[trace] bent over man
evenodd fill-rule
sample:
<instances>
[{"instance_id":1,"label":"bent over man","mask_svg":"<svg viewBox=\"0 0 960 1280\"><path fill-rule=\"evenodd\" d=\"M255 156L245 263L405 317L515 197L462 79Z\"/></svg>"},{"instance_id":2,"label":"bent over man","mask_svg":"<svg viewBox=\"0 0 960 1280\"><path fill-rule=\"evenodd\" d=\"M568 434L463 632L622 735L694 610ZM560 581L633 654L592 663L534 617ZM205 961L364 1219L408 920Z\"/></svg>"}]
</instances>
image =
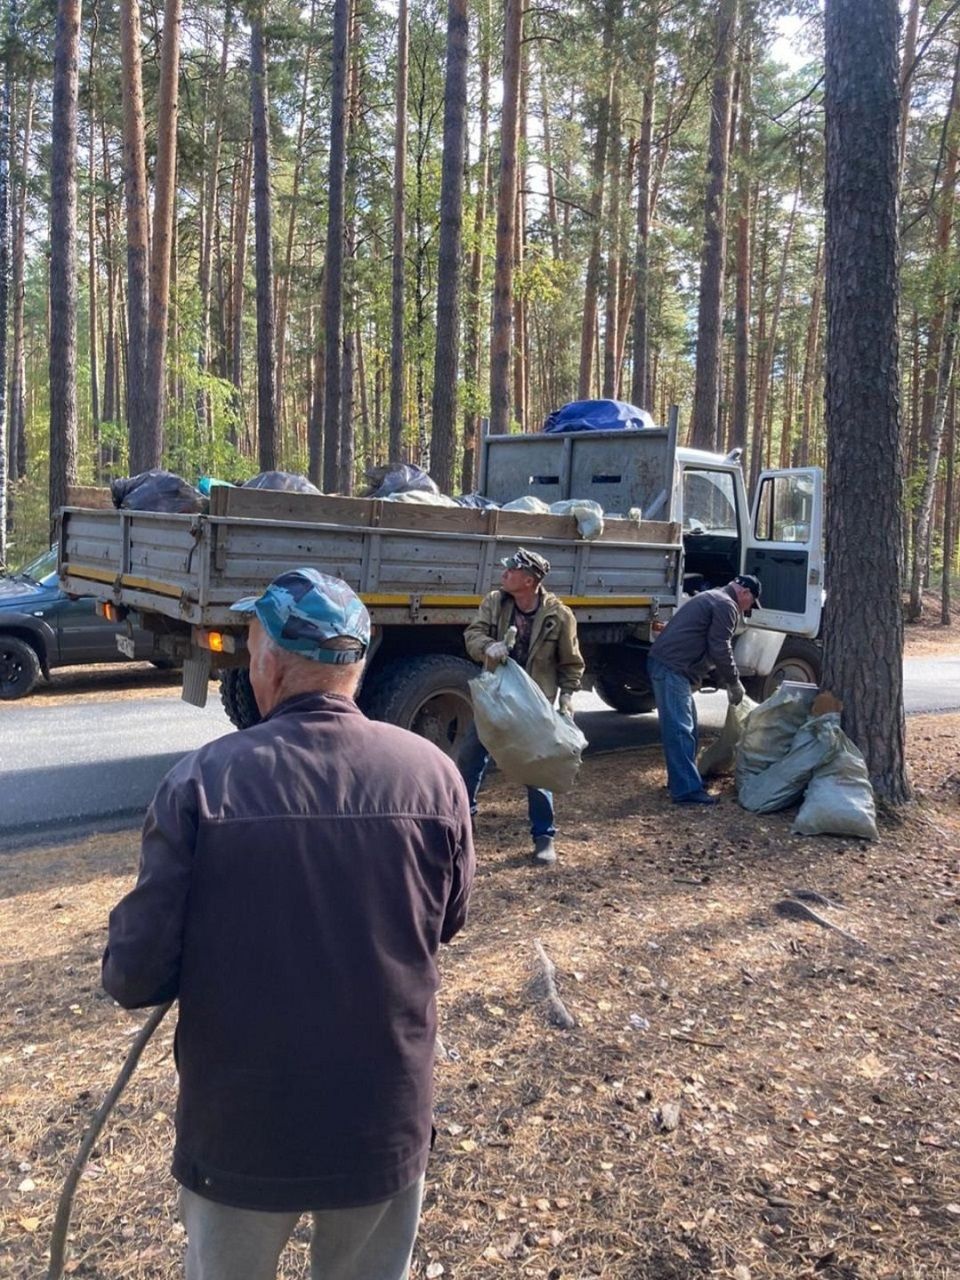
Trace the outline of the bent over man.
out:
<instances>
[{"instance_id":1,"label":"bent over man","mask_svg":"<svg viewBox=\"0 0 960 1280\"><path fill-rule=\"evenodd\" d=\"M732 640L741 616L750 616L753 607L759 607L761 584L753 575L740 575L725 586L696 594L676 612L649 650L647 669L656 701L670 792L674 803L711 805L717 802L705 789L696 765L698 734L696 710L693 695L707 671L715 666L719 683L727 688L729 703L737 706L745 695L732 650Z\"/></svg>"},{"instance_id":2,"label":"bent over man","mask_svg":"<svg viewBox=\"0 0 960 1280\"><path fill-rule=\"evenodd\" d=\"M570 609L541 585L551 566L543 556L520 547L514 555L502 559L501 588L490 593L482 601L476 618L467 627L464 638L468 655L476 662L504 663L509 655L523 667L552 704L559 690L559 712L572 717L572 697L579 688L585 665L578 646L576 619ZM527 787L528 811L534 847L533 860L541 865L556 862L553 796L549 790ZM472 816L477 810L477 801L490 757L472 725L460 752L460 765L467 788ZM516 627L517 637L511 653L505 638L510 627Z\"/></svg>"},{"instance_id":3,"label":"bent over man","mask_svg":"<svg viewBox=\"0 0 960 1280\"><path fill-rule=\"evenodd\" d=\"M475 863L467 798L458 770L438 749L401 728L366 720L354 701L370 636L368 611L346 583L305 567L280 575L259 598L240 601L233 608L253 614L249 629L250 678L263 720L253 728L218 739L181 760L161 783L145 821L138 885L112 911L102 973L105 989L128 1009L180 999L175 1051L179 1080L173 1175L181 1185L181 1214L188 1233L187 1280L274 1280L281 1251L303 1211L313 1211L312 1275L327 1280L401 1280L408 1275L430 1145L438 948L463 926Z\"/></svg>"}]
</instances>

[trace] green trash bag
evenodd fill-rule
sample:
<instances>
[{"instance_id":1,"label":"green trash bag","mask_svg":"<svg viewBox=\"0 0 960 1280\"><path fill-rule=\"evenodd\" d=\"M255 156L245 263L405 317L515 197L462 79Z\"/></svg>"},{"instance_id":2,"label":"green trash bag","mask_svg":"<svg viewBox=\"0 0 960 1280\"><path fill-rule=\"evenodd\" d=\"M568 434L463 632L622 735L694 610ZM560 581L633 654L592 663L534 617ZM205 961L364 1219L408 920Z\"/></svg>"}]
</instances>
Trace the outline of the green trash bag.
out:
<instances>
[{"instance_id":1,"label":"green trash bag","mask_svg":"<svg viewBox=\"0 0 960 1280\"><path fill-rule=\"evenodd\" d=\"M838 728L837 733L838 749L835 755L816 770L811 778L802 804L791 829L794 833L806 835L830 834L873 840L878 838L875 801L865 760L856 745Z\"/></svg>"},{"instance_id":2,"label":"green trash bag","mask_svg":"<svg viewBox=\"0 0 960 1280\"><path fill-rule=\"evenodd\" d=\"M782 759L790 750L796 732L809 716L809 699L795 692L781 688L753 711L744 727L738 749L735 767L736 785L739 792L749 777L761 773Z\"/></svg>"},{"instance_id":3,"label":"green trash bag","mask_svg":"<svg viewBox=\"0 0 960 1280\"><path fill-rule=\"evenodd\" d=\"M758 705L745 695L739 705L729 705L724 725L718 737L700 751L697 762L697 768L703 778L732 773L736 764L737 751L748 717Z\"/></svg>"},{"instance_id":4,"label":"green trash bag","mask_svg":"<svg viewBox=\"0 0 960 1280\"><path fill-rule=\"evenodd\" d=\"M757 813L767 813L779 811L800 800L815 772L833 758L841 748L842 733L837 712L808 719L796 732L787 753L779 760L760 773L749 775L738 786L738 800L742 807Z\"/></svg>"},{"instance_id":5,"label":"green trash bag","mask_svg":"<svg viewBox=\"0 0 960 1280\"><path fill-rule=\"evenodd\" d=\"M469 682L478 737L504 774L517 783L560 793L571 789L575 781L587 740L571 718L559 714L524 669L511 658L491 671L485 671Z\"/></svg>"}]
</instances>

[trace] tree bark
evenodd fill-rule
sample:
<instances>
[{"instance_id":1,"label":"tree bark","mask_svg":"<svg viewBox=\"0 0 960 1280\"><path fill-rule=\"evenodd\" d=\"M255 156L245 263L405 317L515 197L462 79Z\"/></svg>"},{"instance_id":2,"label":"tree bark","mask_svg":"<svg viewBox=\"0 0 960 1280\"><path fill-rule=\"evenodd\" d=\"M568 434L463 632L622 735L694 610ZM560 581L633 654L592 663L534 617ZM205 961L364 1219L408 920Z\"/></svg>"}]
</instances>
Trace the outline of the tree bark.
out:
<instances>
[{"instance_id":1,"label":"tree bark","mask_svg":"<svg viewBox=\"0 0 960 1280\"><path fill-rule=\"evenodd\" d=\"M450 492L454 484L457 396L459 369L459 312L462 226L462 198L466 136L468 25L466 0L448 0L447 23L447 54L444 99L443 147L440 204L440 232L437 277L436 339L432 409L431 474L443 494Z\"/></svg>"},{"instance_id":2,"label":"tree bark","mask_svg":"<svg viewBox=\"0 0 960 1280\"><path fill-rule=\"evenodd\" d=\"M7 566L7 528L8 454L7 375L7 328L10 276L10 153L12 88L14 75L12 59L8 59L5 71L0 87L0 571L5 571ZM16 11L8 23L8 30L11 34L16 31Z\"/></svg>"},{"instance_id":3,"label":"tree bark","mask_svg":"<svg viewBox=\"0 0 960 1280\"><path fill-rule=\"evenodd\" d=\"M590 207L591 247L586 269L578 383L578 399L590 398L593 384L593 363L597 317L597 300L600 282L603 223L603 204L609 133L610 110L615 74L611 64L615 25L622 10L620 0L607 0L604 10L603 66L606 77L604 95L598 104L598 120L593 159Z\"/></svg>"},{"instance_id":4,"label":"tree bark","mask_svg":"<svg viewBox=\"0 0 960 1280\"><path fill-rule=\"evenodd\" d=\"M736 165L737 201L736 244L736 280L733 389L730 428L727 435L728 448L746 450L749 414L749 364L752 260L751 229L751 185L750 166L752 146L751 49L749 36L745 35L739 77L739 122Z\"/></svg>"},{"instance_id":5,"label":"tree bark","mask_svg":"<svg viewBox=\"0 0 960 1280\"><path fill-rule=\"evenodd\" d=\"M650 373L649 318L650 275L649 248L651 213L651 190L653 159L653 129L655 108L656 64L658 35L656 25L652 32L651 46L647 52L647 67L642 97L642 108L637 165L638 182L634 309L633 314L633 359L631 399L636 406L652 410L654 406Z\"/></svg>"},{"instance_id":6,"label":"tree bark","mask_svg":"<svg viewBox=\"0 0 960 1280\"><path fill-rule=\"evenodd\" d=\"M903 49L903 58L900 71L900 94L901 98L898 155L898 184L902 177L905 155L907 130L909 118L913 79L917 46L917 37L919 21L920 0L910 0Z\"/></svg>"},{"instance_id":7,"label":"tree bark","mask_svg":"<svg viewBox=\"0 0 960 1280\"><path fill-rule=\"evenodd\" d=\"M257 343L258 462L261 471L275 470L277 466L277 436L274 355L275 351L272 222L272 203L270 185L270 148L266 51L262 9L251 22L251 50L250 79L254 181Z\"/></svg>"},{"instance_id":8,"label":"tree bark","mask_svg":"<svg viewBox=\"0 0 960 1280\"><path fill-rule=\"evenodd\" d=\"M524 0L505 0L500 166L497 209L496 250L490 365L490 429L492 434L509 433L511 420L510 372L512 347L514 227L518 125L518 106L524 9Z\"/></svg>"},{"instance_id":9,"label":"tree bark","mask_svg":"<svg viewBox=\"0 0 960 1280\"><path fill-rule=\"evenodd\" d=\"M899 106L897 65L898 1L825 0L826 65L826 258L830 265L826 286L827 326L827 477L825 542L829 555L825 620L823 684L843 700L845 729L864 753L874 788L882 800L897 805L911 796L904 751L900 526L903 490L899 416L897 183Z\"/></svg>"},{"instance_id":10,"label":"tree bark","mask_svg":"<svg viewBox=\"0 0 960 1280\"><path fill-rule=\"evenodd\" d=\"M395 88L396 106L394 157L391 306L390 391L389 399L388 458L397 460L401 454L403 432L404 382L405 260L406 216L405 212L407 111L409 64L409 13L408 0L400 0L398 19L398 44Z\"/></svg>"},{"instance_id":11,"label":"tree bark","mask_svg":"<svg viewBox=\"0 0 960 1280\"><path fill-rule=\"evenodd\" d=\"M56 22L52 111L50 231L50 440L49 515L52 541L57 513L66 503L68 486L77 479L77 411L76 388L77 356L77 111L79 76L79 34L81 10L80 0L59 0Z\"/></svg>"},{"instance_id":12,"label":"tree bark","mask_svg":"<svg viewBox=\"0 0 960 1280\"><path fill-rule=\"evenodd\" d=\"M822 242L818 242L817 246L812 287L812 297L807 328L801 390L801 427L798 451L795 455L795 466L809 466L812 417L814 393L818 378L822 301L823 297Z\"/></svg>"},{"instance_id":13,"label":"tree bark","mask_svg":"<svg viewBox=\"0 0 960 1280\"><path fill-rule=\"evenodd\" d=\"M335 0L334 9L332 52L331 116L328 180L328 220L325 271L325 372L323 489L328 492L336 491L340 469L342 307L344 247L347 82L349 63L350 0Z\"/></svg>"},{"instance_id":14,"label":"tree bark","mask_svg":"<svg viewBox=\"0 0 960 1280\"><path fill-rule=\"evenodd\" d=\"M490 167L488 133L489 125L491 0L487 0L485 13L481 16L478 34L478 49L480 80L479 125L479 145L468 301L465 323L465 372L468 389L468 400L464 420L464 440L461 482L462 491L467 494L473 490L477 444L480 420L478 405L480 389L481 355L481 295L482 291L487 200Z\"/></svg>"},{"instance_id":15,"label":"tree bark","mask_svg":"<svg viewBox=\"0 0 960 1280\"><path fill-rule=\"evenodd\" d=\"M946 447L946 472L944 490L943 535L941 597L941 625L948 626L952 625L951 608L951 576L956 540L956 533L953 517L955 494L956 430L956 392L951 388L949 411L949 424Z\"/></svg>"},{"instance_id":16,"label":"tree bark","mask_svg":"<svg viewBox=\"0 0 960 1280\"><path fill-rule=\"evenodd\" d=\"M763 438L768 398L770 394L780 315L785 287L786 277L800 196L799 181L795 190L786 232L783 241L781 264L774 298L769 330L764 341L757 344L757 389L755 413L755 439ZM751 474L751 488L755 489L762 463L761 450L757 447L752 455ZM771 434L767 431L767 448L769 452Z\"/></svg>"},{"instance_id":17,"label":"tree bark","mask_svg":"<svg viewBox=\"0 0 960 1280\"><path fill-rule=\"evenodd\" d=\"M23 135L15 194L13 201L12 240L13 251L12 278L13 305L11 382L9 416L10 423L8 456L9 460L8 478L15 482L26 475L27 463L24 335L25 259L25 243L27 212L27 196L33 113L35 98L35 80L31 74L27 87L23 116ZM10 29L16 31L16 24L12 22Z\"/></svg>"},{"instance_id":18,"label":"tree bark","mask_svg":"<svg viewBox=\"0 0 960 1280\"><path fill-rule=\"evenodd\" d=\"M144 426L140 441L142 453L134 470L158 467L162 461L166 383L166 358L170 293L170 271L174 230L176 180L181 0L165 0L160 77L157 112L158 130L154 191L153 233L150 260L150 295L146 354Z\"/></svg>"},{"instance_id":19,"label":"tree bark","mask_svg":"<svg viewBox=\"0 0 960 1280\"><path fill-rule=\"evenodd\" d=\"M703 238L701 255L694 401L690 443L693 447L711 449L716 447L719 409L726 229L726 199L734 45L737 25L738 0L721 0L718 7L715 39L716 59L713 83Z\"/></svg>"},{"instance_id":20,"label":"tree bark","mask_svg":"<svg viewBox=\"0 0 960 1280\"><path fill-rule=\"evenodd\" d=\"M98 335L98 273L96 243L97 211L96 188L97 171L96 164L96 130L97 97L95 78L95 64L99 23L99 9L94 7L92 31L90 37L88 72L88 142L88 176L89 188L87 213L88 249L88 302L90 390L91 418L94 432L96 453L99 453L98 429L100 424Z\"/></svg>"},{"instance_id":21,"label":"tree bark","mask_svg":"<svg viewBox=\"0 0 960 1280\"><path fill-rule=\"evenodd\" d=\"M608 253L606 281L602 395L606 398L617 399L619 378L618 359L619 282L620 276L620 201L622 170L621 103L619 85L619 71L616 71L611 99L611 115L609 157L609 187L610 195L607 224Z\"/></svg>"},{"instance_id":22,"label":"tree bark","mask_svg":"<svg viewBox=\"0 0 960 1280\"><path fill-rule=\"evenodd\" d=\"M143 437L146 411L146 362L148 294L148 238L143 93L142 87L140 14L138 0L120 0L121 61L122 65L121 84L123 108L123 164L126 217L127 265L127 319L126 370L129 465L132 473L145 469L148 449Z\"/></svg>"}]
</instances>

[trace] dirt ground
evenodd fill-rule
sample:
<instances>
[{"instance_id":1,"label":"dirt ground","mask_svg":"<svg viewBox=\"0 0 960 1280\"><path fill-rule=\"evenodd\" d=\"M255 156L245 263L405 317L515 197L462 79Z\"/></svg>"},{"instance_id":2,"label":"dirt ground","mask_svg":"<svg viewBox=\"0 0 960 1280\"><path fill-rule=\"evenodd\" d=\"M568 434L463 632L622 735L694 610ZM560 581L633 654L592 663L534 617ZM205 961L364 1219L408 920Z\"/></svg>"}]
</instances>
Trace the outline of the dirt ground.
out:
<instances>
[{"instance_id":1,"label":"dirt ground","mask_svg":"<svg viewBox=\"0 0 960 1280\"><path fill-rule=\"evenodd\" d=\"M413 1273L416 1277L656 1280L791 1277L831 1280L956 1280L960 1275L960 983L960 715L910 719L910 760L919 800L882 829L880 842L791 836L789 813L756 819L738 808L729 781L717 810L689 812L669 805L657 748L587 759L576 793L559 801L561 859L554 870L528 864L524 800L497 777L485 793L478 833L479 871L469 927L444 954L436 1112L438 1135ZM55 1199L79 1140L144 1019L121 1012L98 986L108 909L132 882L137 856L135 833L119 833L0 858L0 1127L0 1274L13 1280L44 1275ZM93 1153L77 1192L67 1274L97 1280L171 1280L180 1273L184 1240L168 1170L175 1095L171 1014L150 1046ZM773 904L795 888L815 889L836 904L820 911L846 933L776 916ZM539 943L555 966L558 992L577 1025L567 1031L551 1025L533 986ZM307 1275L303 1228L284 1256L283 1276Z\"/></svg>"}]
</instances>

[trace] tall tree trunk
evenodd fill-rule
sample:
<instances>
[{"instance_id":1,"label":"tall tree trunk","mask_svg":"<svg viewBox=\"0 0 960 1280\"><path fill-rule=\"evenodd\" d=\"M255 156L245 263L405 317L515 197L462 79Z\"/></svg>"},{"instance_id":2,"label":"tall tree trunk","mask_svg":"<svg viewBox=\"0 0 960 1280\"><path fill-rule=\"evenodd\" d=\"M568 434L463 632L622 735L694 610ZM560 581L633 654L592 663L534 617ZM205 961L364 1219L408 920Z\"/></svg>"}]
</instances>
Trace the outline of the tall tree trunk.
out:
<instances>
[{"instance_id":1,"label":"tall tree trunk","mask_svg":"<svg viewBox=\"0 0 960 1280\"><path fill-rule=\"evenodd\" d=\"M941 599L941 625L948 626L952 624L951 611L951 575L957 538L953 515L955 496L956 432L956 392L951 388L949 412L949 424L946 448L946 470L944 500Z\"/></svg>"},{"instance_id":2,"label":"tall tree trunk","mask_svg":"<svg viewBox=\"0 0 960 1280\"><path fill-rule=\"evenodd\" d=\"M711 450L716 447L719 405L726 229L726 202L733 60L739 0L719 0L715 40L716 58L712 92L710 132L703 237L701 256L694 400L690 445Z\"/></svg>"},{"instance_id":3,"label":"tall tree trunk","mask_svg":"<svg viewBox=\"0 0 960 1280\"><path fill-rule=\"evenodd\" d=\"M218 70L212 138L207 148L209 154L205 182L199 279L200 311L197 359L200 375L205 374L210 365L210 321L213 253L218 215L218 200L220 185L220 166L226 93L226 82L233 17L233 0L226 0L223 19L220 58ZM202 435L206 434L209 416L209 399L201 387L197 399L197 416Z\"/></svg>"},{"instance_id":4,"label":"tall tree trunk","mask_svg":"<svg viewBox=\"0 0 960 1280\"><path fill-rule=\"evenodd\" d=\"M578 399L588 399L592 393L593 379L593 362L597 321L597 300L600 282L603 223L603 204L609 132L610 108L614 82L614 72L611 64L615 28L622 12L622 0L606 0L604 9L603 52L603 70L606 77L604 93L598 104L598 120L592 168L590 208L591 248L587 262L581 335L578 387Z\"/></svg>"},{"instance_id":5,"label":"tall tree trunk","mask_svg":"<svg viewBox=\"0 0 960 1280\"><path fill-rule=\"evenodd\" d=\"M617 360L618 340L620 258L620 197L622 173L621 102L617 71L611 99L611 111L609 173L608 251L605 317L602 395L606 398L617 398L618 372Z\"/></svg>"},{"instance_id":6,"label":"tall tree trunk","mask_svg":"<svg viewBox=\"0 0 960 1280\"><path fill-rule=\"evenodd\" d=\"M250 191L252 179L252 145L248 137L239 165L233 211L233 278L231 294L231 381L238 392L243 388L243 354L242 329Z\"/></svg>"},{"instance_id":7,"label":"tall tree trunk","mask_svg":"<svg viewBox=\"0 0 960 1280\"><path fill-rule=\"evenodd\" d=\"M344 247L347 80L349 65L350 0L335 0L334 9L332 53L331 115L328 180L328 220L325 271L325 376L323 489L328 492L336 491L340 469L342 308Z\"/></svg>"},{"instance_id":8,"label":"tall tree trunk","mask_svg":"<svg viewBox=\"0 0 960 1280\"><path fill-rule=\"evenodd\" d=\"M440 205L441 215L437 278L436 338L432 414L431 475L443 493L449 492L454 484L457 396L459 368L459 309L462 225L462 199L466 129L468 44L467 0L448 0L447 23L447 52L444 100L443 148Z\"/></svg>"},{"instance_id":9,"label":"tall tree trunk","mask_svg":"<svg viewBox=\"0 0 960 1280\"><path fill-rule=\"evenodd\" d=\"M155 173L153 231L150 261L150 294L146 356L144 428L141 439L143 451L141 469L160 466L162 458L164 428L170 275L175 209L181 0L165 0L157 115L158 121L157 154Z\"/></svg>"},{"instance_id":10,"label":"tall tree trunk","mask_svg":"<svg viewBox=\"0 0 960 1280\"><path fill-rule=\"evenodd\" d=\"M541 53L539 65L540 80L541 127L543 139L543 152L545 173L547 186L547 208L552 256L554 261L560 260L559 218L556 196L556 184L553 166L553 153L550 120L546 60ZM485 138L480 144L485 146Z\"/></svg>"},{"instance_id":11,"label":"tall tree trunk","mask_svg":"<svg viewBox=\"0 0 960 1280\"><path fill-rule=\"evenodd\" d=\"M89 193L88 198L88 292L91 417L94 432L96 451L99 455L99 435L100 413L99 392L98 275L96 243L97 215L96 184L96 136L97 95L95 80L95 63L99 23L99 9L95 6L90 40L88 70L88 113L89 135L88 164Z\"/></svg>"},{"instance_id":12,"label":"tall tree trunk","mask_svg":"<svg viewBox=\"0 0 960 1280\"><path fill-rule=\"evenodd\" d=\"M952 297L940 354L936 395L931 424L924 478L919 497L914 539L908 616L910 621L919 621L923 612L922 591L929 567L930 541L935 490L950 385L953 375L958 324L960 324L960 289Z\"/></svg>"},{"instance_id":13,"label":"tall tree trunk","mask_svg":"<svg viewBox=\"0 0 960 1280\"><path fill-rule=\"evenodd\" d=\"M251 54L250 79L254 181L257 343L258 460L261 471L275 470L277 466L277 435L274 370L274 310L272 220L267 69L262 10L258 12L251 22Z\"/></svg>"},{"instance_id":14,"label":"tall tree trunk","mask_svg":"<svg viewBox=\"0 0 960 1280\"><path fill-rule=\"evenodd\" d=\"M901 100L899 130L898 163L898 183L902 178L905 155L907 129L908 125L917 47L917 37L919 21L920 0L910 0L903 46L903 56L900 72L900 90Z\"/></svg>"},{"instance_id":15,"label":"tall tree trunk","mask_svg":"<svg viewBox=\"0 0 960 1280\"><path fill-rule=\"evenodd\" d=\"M513 309L513 266L519 88L525 0L505 0L500 165L497 208L496 251L490 362L490 429L492 434L509 433L511 420L510 376Z\"/></svg>"},{"instance_id":16,"label":"tall tree trunk","mask_svg":"<svg viewBox=\"0 0 960 1280\"><path fill-rule=\"evenodd\" d=\"M288 314L292 280L292 265L301 176L303 168L303 154L317 6L317 0L311 0L311 8L307 50L305 59L293 176L284 260L284 269L280 288L277 315L276 401L281 427L285 419L284 392Z\"/></svg>"},{"instance_id":17,"label":"tall tree trunk","mask_svg":"<svg viewBox=\"0 0 960 1280\"><path fill-rule=\"evenodd\" d=\"M829 548L823 681L844 703L844 727L864 753L875 791L893 805L910 797L904 746L900 524L903 492L899 414L897 160L899 91L897 73L898 1L825 0L826 63L826 259L831 264L826 283L827 325L827 478L825 543Z\"/></svg>"},{"instance_id":18,"label":"tall tree trunk","mask_svg":"<svg viewBox=\"0 0 960 1280\"><path fill-rule=\"evenodd\" d=\"M737 193L735 334L734 339L734 367L731 422L728 434L728 448L746 450L749 414L749 350L752 264L751 227L751 185L750 166L752 146L751 47L749 36L745 34L739 80L739 122L736 167Z\"/></svg>"},{"instance_id":19,"label":"tall tree trunk","mask_svg":"<svg viewBox=\"0 0 960 1280\"><path fill-rule=\"evenodd\" d=\"M0 572L7 568L7 498L8 484L7 461L8 457L7 434L7 328L10 275L10 151L12 90L14 73L10 57L0 87ZM8 33L13 34L16 30L16 10L8 24Z\"/></svg>"},{"instance_id":20,"label":"tall tree trunk","mask_svg":"<svg viewBox=\"0 0 960 1280\"><path fill-rule=\"evenodd\" d=\"M342 329L341 406L339 474L338 492L347 495L353 494L355 467L355 441L354 416L356 360L355 337L358 320L357 282L357 197L359 162L359 142L357 137L361 115L360 88L362 47L360 37L360 7L356 1L351 5L350 46L350 69L348 83L348 104L346 134L347 160L345 173L344 278Z\"/></svg>"},{"instance_id":21,"label":"tall tree trunk","mask_svg":"<svg viewBox=\"0 0 960 1280\"><path fill-rule=\"evenodd\" d=\"M486 0L486 5L478 24L478 50L480 85L479 118L479 147L467 311L465 319L465 373L468 389L467 403L464 420L464 439L461 484L462 491L467 494L473 490L480 415L478 407L481 366L481 298L483 283L484 243L490 164L489 160L490 34L491 19L490 0Z\"/></svg>"},{"instance_id":22,"label":"tall tree trunk","mask_svg":"<svg viewBox=\"0 0 960 1280\"><path fill-rule=\"evenodd\" d=\"M148 225L141 53L140 13L138 0L120 0L121 61L122 65L121 84L123 107L123 162L126 220L127 264L127 336L126 347L128 447L130 471L135 473L148 467L148 444L144 438L146 410L146 368L148 289Z\"/></svg>"},{"instance_id":23,"label":"tall tree trunk","mask_svg":"<svg viewBox=\"0 0 960 1280\"><path fill-rule=\"evenodd\" d=\"M649 245L651 214L651 193L658 28L654 24L646 57L646 72L642 94L641 121L637 164L638 182L634 309L633 314L633 361L631 399L636 406L652 410L654 406L650 369L649 330L649 306L650 284Z\"/></svg>"},{"instance_id":24,"label":"tall tree trunk","mask_svg":"<svg viewBox=\"0 0 960 1280\"><path fill-rule=\"evenodd\" d=\"M526 185L527 129L528 46L525 41L521 47L520 76L518 95L518 147L515 194L516 202L514 225L514 273L523 281L524 258L526 245L526 210L525 189ZM514 391L513 395L514 419L521 430L528 430L528 379L527 374L529 362L526 297L522 287L514 290L513 368Z\"/></svg>"},{"instance_id":25,"label":"tall tree trunk","mask_svg":"<svg viewBox=\"0 0 960 1280\"><path fill-rule=\"evenodd\" d=\"M799 450L795 457L795 466L809 466L812 416L814 393L818 378L819 355L823 286L822 258L823 254L822 242L818 242L817 246L812 289L812 297L807 328L801 390L801 426Z\"/></svg>"},{"instance_id":26,"label":"tall tree trunk","mask_svg":"<svg viewBox=\"0 0 960 1280\"><path fill-rule=\"evenodd\" d=\"M25 240L27 214L27 197L33 113L35 98L35 80L31 74L27 87L23 115L23 138L18 169L16 191L13 203L13 258L12 271L13 321L12 325L13 339L10 402L9 465L8 476L14 482L26 476L27 451L24 342ZM17 31L18 19L10 18L10 32Z\"/></svg>"},{"instance_id":27,"label":"tall tree trunk","mask_svg":"<svg viewBox=\"0 0 960 1280\"><path fill-rule=\"evenodd\" d=\"M77 112L79 73L80 0L59 0L56 23L52 112L50 231L50 346L49 350L50 434L49 512L52 537L57 511L66 503L68 486L76 481L78 428L76 390L77 350Z\"/></svg>"},{"instance_id":28,"label":"tall tree trunk","mask_svg":"<svg viewBox=\"0 0 960 1280\"><path fill-rule=\"evenodd\" d=\"M405 242L406 215L405 211L407 110L409 63L409 15L408 0L400 0L398 19L398 44L395 89L396 107L394 154L393 225L392 255L389 431L388 459L399 460L402 448L404 396Z\"/></svg>"}]
</instances>

